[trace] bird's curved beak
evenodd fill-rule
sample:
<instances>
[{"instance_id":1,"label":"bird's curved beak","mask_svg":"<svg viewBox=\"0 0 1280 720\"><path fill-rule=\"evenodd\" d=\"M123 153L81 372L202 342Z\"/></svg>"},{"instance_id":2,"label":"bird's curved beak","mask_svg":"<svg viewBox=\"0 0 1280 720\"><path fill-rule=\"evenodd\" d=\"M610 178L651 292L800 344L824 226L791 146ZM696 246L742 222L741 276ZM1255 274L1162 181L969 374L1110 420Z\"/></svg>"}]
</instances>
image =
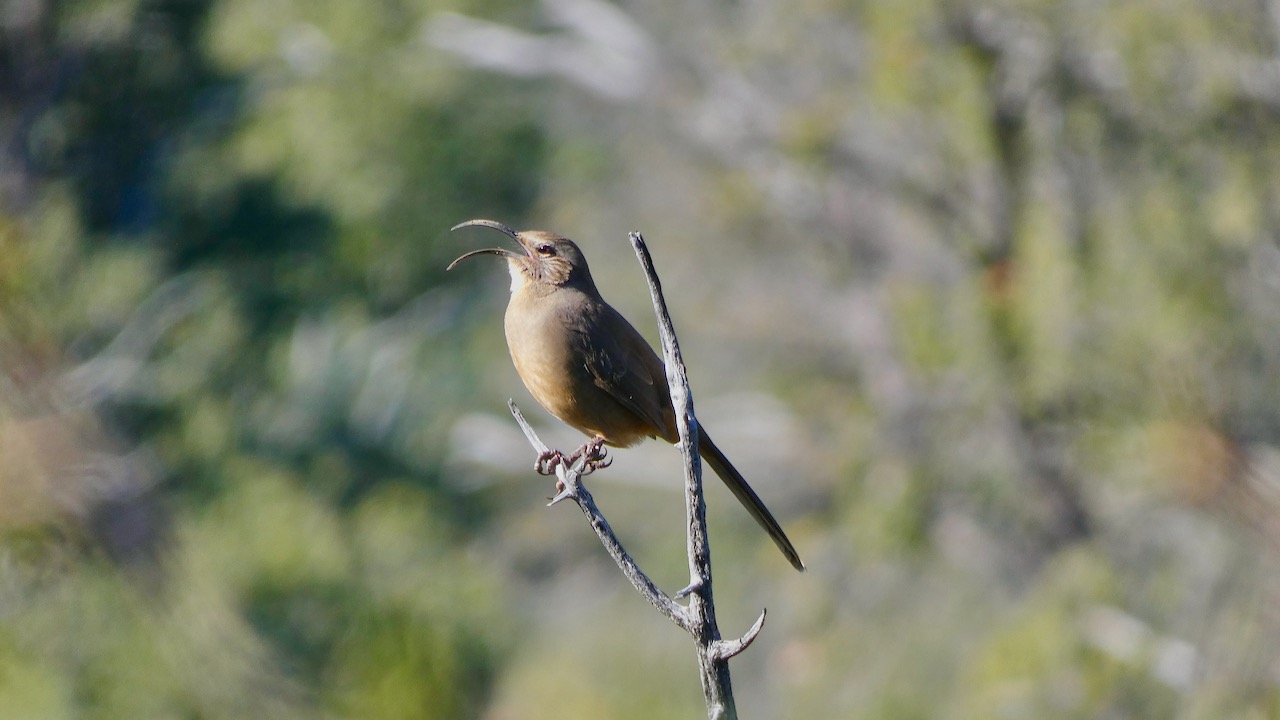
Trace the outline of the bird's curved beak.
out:
<instances>
[{"instance_id":1,"label":"bird's curved beak","mask_svg":"<svg viewBox=\"0 0 1280 720\"><path fill-rule=\"evenodd\" d=\"M464 260L481 255L488 254L503 256L519 259L525 256L503 248L486 248L469 252L457 258L449 264L445 271L451 270Z\"/></svg>"},{"instance_id":2,"label":"bird's curved beak","mask_svg":"<svg viewBox=\"0 0 1280 720\"><path fill-rule=\"evenodd\" d=\"M473 219L454 226L450 230L455 231L461 228L472 226L486 227L497 230L516 240L523 247L519 234L507 225L495 221L482 219ZM507 249L494 247L481 249L469 252L459 257L449 264L446 270L451 270L464 260L480 255L489 254L519 259L525 256Z\"/></svg>"}]
</instances>

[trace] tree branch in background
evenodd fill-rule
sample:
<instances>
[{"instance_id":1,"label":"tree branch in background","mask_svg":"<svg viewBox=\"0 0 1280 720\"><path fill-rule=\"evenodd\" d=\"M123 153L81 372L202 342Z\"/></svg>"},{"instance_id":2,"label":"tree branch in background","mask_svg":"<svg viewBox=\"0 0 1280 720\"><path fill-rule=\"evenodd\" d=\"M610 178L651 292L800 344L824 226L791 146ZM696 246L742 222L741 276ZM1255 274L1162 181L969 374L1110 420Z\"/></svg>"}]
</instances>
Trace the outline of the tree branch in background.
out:
<instances>
[{"instance_id":1,"label":"tree branch in background","mask_svg":"<svg viewBox=\"0 0 1280 720\"><path fill-rule=\"evenodd\" d=\"M693 409L692 396L674 330L651 258L640 234L631 232L629 237L646 275L659 325L668 379L680 437L679 448L684 460L690 584L675 597L690 597L688 606L681 605L663 593L639 567L622 545L581 480L586 456L570 467L561 462L554 467L561 489L548 505L553 505L565 499L573 499L586 516L606 550L638 592L665 616L692 636L696 644L700 677L709 718L713 720L731 720L737 717L728 664L729 659L746 649L762 629L765 619L764 611L743 637L726 641L721 638L716 620L712 591L711 563L706 521L706 505L702 487L700 458L696 450L698 425ZM529 425L514 402L510 400L509 408L533 448L541 453L549 450Z\"/></svg>"}]
</instances>

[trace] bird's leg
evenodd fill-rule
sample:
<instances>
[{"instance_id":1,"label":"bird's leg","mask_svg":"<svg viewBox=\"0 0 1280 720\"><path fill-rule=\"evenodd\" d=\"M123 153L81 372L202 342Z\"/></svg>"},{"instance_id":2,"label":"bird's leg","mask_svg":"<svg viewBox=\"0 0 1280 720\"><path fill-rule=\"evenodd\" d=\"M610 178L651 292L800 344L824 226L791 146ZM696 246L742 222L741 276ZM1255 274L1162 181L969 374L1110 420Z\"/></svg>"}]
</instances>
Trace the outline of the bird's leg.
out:
<instances>
[{"instance_id":1,"label":"bird's leg","mask_svg":"<svg viewBox=\"0 0 1280 720\"><path fill-rule=\"evenodd\" d=\"M607 468L612 462L612 458L608 457L607 451L604 447L605 439L597 435L586 442L582 447L566 458L562 458L562 462L566 462L571 466L579 460L585 458L580 475L587 475L598 469Z\"/></svg>"}]
</instances>

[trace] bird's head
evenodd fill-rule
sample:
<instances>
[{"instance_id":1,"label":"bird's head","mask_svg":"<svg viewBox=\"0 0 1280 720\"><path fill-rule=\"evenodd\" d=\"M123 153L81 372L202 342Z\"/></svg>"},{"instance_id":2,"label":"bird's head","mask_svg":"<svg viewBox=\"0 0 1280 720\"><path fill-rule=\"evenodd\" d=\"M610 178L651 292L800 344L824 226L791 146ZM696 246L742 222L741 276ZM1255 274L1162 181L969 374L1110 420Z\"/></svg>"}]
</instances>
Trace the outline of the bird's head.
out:
<instances>
[{"instance_id":1,"label":"bird's head","mask_svg":"<svg viewBox=\"0 0 1280 720\"><path fill-rule=\"evenodd\" d=\"M517 232L508 226L491 220L473 219L456 225L451 230L472 226L487 227L501 232L516 240L523 253L499 247L479 249L465 254L456 259L448 266L449 270L468 258L486 254L502 256L506 258L511 275L513 293L528 285L550 287L573 286L594 291L595 287L585 258L575 243L567 238L547 231L531 230Z\"/></svg>"}]
</instances>

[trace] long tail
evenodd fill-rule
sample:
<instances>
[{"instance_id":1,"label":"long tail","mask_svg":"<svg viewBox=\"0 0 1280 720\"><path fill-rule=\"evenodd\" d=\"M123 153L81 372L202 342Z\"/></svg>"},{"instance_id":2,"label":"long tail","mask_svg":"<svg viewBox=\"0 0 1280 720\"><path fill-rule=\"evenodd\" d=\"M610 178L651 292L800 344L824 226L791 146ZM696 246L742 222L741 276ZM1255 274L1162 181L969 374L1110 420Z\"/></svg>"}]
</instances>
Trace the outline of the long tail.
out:
<instances>
[{"instance_id":1,"label":"long tail","mask_svg":"<svg viewBox=\"0 0 1280 720\"><path fill-rule=\"evenodd\" d=\"M707 434L700 429L699 438L699 452L702 458L724 482L735 496L770 537L795 569L803 572L806 568L794 547L779 524L758 496L743 477L718 448Z\"/></svg>"}]
</instances>

